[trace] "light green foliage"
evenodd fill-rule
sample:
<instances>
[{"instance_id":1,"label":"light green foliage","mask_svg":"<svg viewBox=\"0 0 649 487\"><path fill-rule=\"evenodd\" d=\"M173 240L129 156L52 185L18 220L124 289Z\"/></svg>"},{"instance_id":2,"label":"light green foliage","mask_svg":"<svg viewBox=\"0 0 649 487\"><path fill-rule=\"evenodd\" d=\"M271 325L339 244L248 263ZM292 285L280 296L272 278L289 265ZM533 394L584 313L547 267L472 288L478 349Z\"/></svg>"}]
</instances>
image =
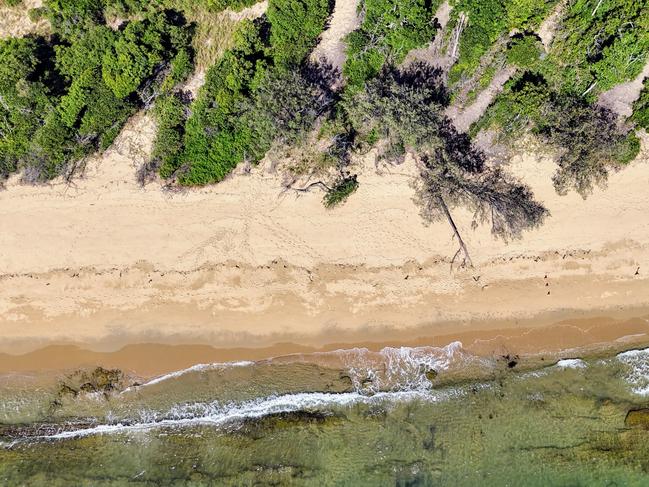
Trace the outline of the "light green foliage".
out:
<instances>
[{"instance_id":1,"label":"light green foliage","mask_svg":"<svg viewBox=\"0 0 649 487\"><path fill-rule=\"evenodd\" d=\"M528 31L536 29L547 16L553 7L557 4L557 0L510 0L505 2L507 15L507 28L510 30L514 29Z\"/></svg>"},{"instance_id":2,"label":"light green foliage","mask_svg":"<svg viewBox=\"0 0 649 487\"><path fill-rule=\"evenodd\" d=\"M134 105L118 98L104 82L101 73L104 56L109 52L118 35L104 25L92 27L73 44L56 46L56 61L59 72L71 83L67 93L62 97L58 108L61 119L69 128L77 128L80 135L85 138L89 137L98 141L98 148L103 149L107 148L115 137L125 120L134 110Z\"/></svg>"},{"instance_id":3,"label":"light green foliage","mask_svg":"<svg viewBox=\"0 0 649 487\"><path fill-rule=\"evenodd\" d=\"M58 109L61 120L67 127L71 128L75 126L79 115L89 102L89 98L92 94L92 88L96 85L97 81L94 71L90 69L85 71L77 78L73 82L69 89L67 94L62 97Z\"/></svg>"},{"instance_id":4,"label":"light green foliage","mask_svg":"<svg viewBox=\"0 0 649 487\"><path fill-rule=\"evenodd\" d=\"M318 37L323 30L330 13L329 6L329 0L270 0L267 15L271 28L270 43L274 60L278 66L288 66L298 64L315 46Z\"/></svg>"},{"instance_id":5,"label":"light green foliage","mask_svg":"<svg viewBox=\"0 0 649 487\"><path fill-rule=\"evenodd\" d=\"M644 86L640 96L633 106L633 120L641 127L648 131L649 131L649 78L644 79Z\"/></svg>"},{"instance_id":6,"label":"light green foliage","mask_svg":"<svg viewBox=\"0 0 649 487\"><path fill-rule=\"evenodd\" d=\"M184 133L184 125L186 120L185 111L185 107L176 95L163 95L156 102L154 113L157 123L157 132L153 149L152 158L156 163L159 168L160 175L164 178L170 177L173 173L177 166L176 160L182 149L182 140Z\"/></svg>"},{"instance_id":7,"label":"light green foliage","mask_svg":"<svg viewBox=\"0 0 649 487\"><path fill-rule=\"evenodd\" d=\"M560 91L582 94L596 82L595 88L590 93L592 100L598 93L636 76L645 64L649 51L649 0L606 0L601 2L593 16L593 12L598 5L598 0L580 0L572 2L562 21L562 23L545 66L545 74Z\"/></svg>"},{"instance_id":8,"label":"light green foliage","mask_svg":"<svg viewBox=\"0 0 649 487\"><path fill-rule=\"evenodd\" d=\"M397 64L403 61L408 52L413 49L424 46L433 40L436 30L434 14L441 1L411 0L364 0L361 7L364 12L364 19L360 28L349 34L347 38L347 60L343 70L349 85L358 87L377 74L388 61Z\"/></svg>"},{"instance_id":9,"label":"light green foliage","mask_svg":"<svg viewBox=\"0 0 649 487\"><path fill-rule=\"evenodd\" d=\"M185 123L182 150L172 163L164 166L163 177L174 176L177 182L184 185L197 185L218 182L227 176L238 163L245 161L255 163L262 159L273 143L293 143L329 107L331 78L320 84L322 77L332 76L328 69L314 76L313 65L303 62L322 30L329 12L329 3L320 1L278 0L271 4L268 18L242 22L235 36L233 48L227 51L208 71L205 85L190 109L191 115ZM305 29L309 34L300 39L300 29Z\"/></svg>"},{"instance_id":10,"label":"light green foliage","mask_svg":"<svg viewBox=\"0 0 649 487\"><path fill-rule=\"evenodd\" d=\"M118 98L124 98L130 95L141 85L144 80L153 74L155 68L168 58L168 54L188 45L191 37L190 32L186 29L173 25L170 18L163 14L148 15L143 21L130 22L109 50L104 54L102 72L104 80Z\"/></svg>"},{"instance_id":11,"label":"light green foliage","mask_svg":"<svg viewBox=\"0 0 649 487\"><path fill-rule=\"evenodd\" d=\"M61 44L55 46L57 68L64 76L69 83L83 75L84 72L91 70L100 71L105 54L110 50L118 35L106 26L100 25L89 28L86 33L75 42L71 44Z\"/></svg>"},{"instance_id":12,"label":"light green foliage","mask_svg":"<svg viewBox=\"0 0 649 487\"><path fill-rule=\"evenodd\" d=\"M539 60L542 50L542 45L539 39L534 35L516 35L509 41L506 54L508 63L523 69L532 68Z\"/></svg>"},{"instance_id":13,"label":"light green foliage","mask_svg":"<svg viewBox=\"0 0 649 487\"><path fill-rule=\"evenodd\" d=\"M44 13L49 20L54 30L65 39L72 41L82 36L84 32L93 26L103 23L103 2L100 0L46 0L44 3L45 8Z\"/></svg>"},{"instance_id":14,"label":"light green foliage","mask_svg":"<svg viewBox=\"0 0 649 487\"><path fill-rule=\"evenodd\" d=\"M557 0L459 0L454 7L453 16L451 27L456 23L460 13L464 13L468 18L468 24L463 31L459 46L459 58L451 70L450 79L451 84L463 78L471 75L478 66L482 57L491 47L495 41L515 29L523 31L533 29L546 16Z\"/></svg>"},{"instance_id":15,"label":"light green foliage","mask_svg":"<svg viewBox=\"0 0 649 487\"><path fill-rule=\"evenodd\" d=\"M249 97L261 78L265 75L267 65L271 61L265 54L264 46L259 36L261 24L245 21L239 30L234 48L226 52L208 72L206 83L192 107L192 116L187 120L182 157L178 160L176 169L182 166L182 173L179 180L182 184L205 184L222 180L246 156L251 134L241 123L241 110L243 102Z\"/></svg>"},{"instance_id":16,"label":"light green foliage","mask_svg":"<svg viewBox=\"0 0 649 487\"><path fill-rule=\"evenodd\" d=\"M169 64L169 72L162 83L160 89L164 92L169 92L180 83L186 80L191 73L194 67L193 62L192 55L187 48L181 48L173 59L172 58Z\"/></svg>"}]
</instances>

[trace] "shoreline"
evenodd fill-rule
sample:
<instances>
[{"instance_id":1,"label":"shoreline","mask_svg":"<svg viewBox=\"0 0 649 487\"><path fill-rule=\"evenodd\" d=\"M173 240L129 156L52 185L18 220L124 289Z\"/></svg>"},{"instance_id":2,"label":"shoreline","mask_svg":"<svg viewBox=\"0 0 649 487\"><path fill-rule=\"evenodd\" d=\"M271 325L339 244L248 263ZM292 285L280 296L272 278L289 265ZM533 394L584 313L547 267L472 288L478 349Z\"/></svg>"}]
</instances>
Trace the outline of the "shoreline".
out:
<instances>
[{"instance_id":1,"label":"shoreline","mask_svg":"<svg viewBox=\"0 0 649 487\"><path fill-rule=\"evenodd\" d=\"M318 355L322 353L362 349L377 352L385 348L444 347L454 342L462 342L462 350L474 356L491 358L514 357L523 362L546 363L565 359L614 354L632 349L649 347L649 308L633 310L620 310L603 315L596 312L556 321L546 321L538 317L533 319L475 323L471 329L449 334L448 328L422 327L390 331L382 330L383 340L377 335L370 335L367 340L350 342L342 341L308 345L288 341L261 347L221 347L203 344L169 343L133 343L108 351L98 351L82 344L52 344L23 354L2 352L0 356L0 376L21 373L57 373L89 367L119 368L130 376L148 379L204 364L268 360L318 362Z\"/></svg>"}]
</instances>

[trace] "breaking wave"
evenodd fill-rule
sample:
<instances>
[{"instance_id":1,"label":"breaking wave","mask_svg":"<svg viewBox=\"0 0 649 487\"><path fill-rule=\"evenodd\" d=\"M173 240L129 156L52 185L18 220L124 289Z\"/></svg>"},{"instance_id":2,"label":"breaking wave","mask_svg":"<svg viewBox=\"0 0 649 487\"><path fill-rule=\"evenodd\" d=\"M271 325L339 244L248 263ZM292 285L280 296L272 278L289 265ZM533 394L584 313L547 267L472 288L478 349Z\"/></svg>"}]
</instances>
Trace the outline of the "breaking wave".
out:
<instances>
[{"instance_id":1,"label":"breaking wave","mask_svg":"<svg viewBox=\"0 0 649 487\"><path fill-rule=\"evenodd\" d=\"M649 396L649 349L643 349L639 350L632 350L621 353L617 355L617 359L624 364L628 366L628 370L625 379L631 385L633 393L643 396Z\"/></svg>"},{"instance_id":2,"label":"breaking wave","mask_svg":"<svg viewBox=\"0 0 649 487\"><path fill-rule=\"evenodd\" d=\"M270 397L238 404L201 403L176 406L163 417L157 419L155 413L148 421L128 423L103 424L86 428L65 431L36 437L41 439L60 440L100 434L123 433L145 431L161 428L177 428L203 425L221 427L243 421L256 419L275 414L301 412L330 414L342 408L358 404L386 406L400 402L418 400L434 402L460 395L462 391L456 390L440 392L418 391L384 392L369 396L356 392L335 394L329 393L302 393Z\"/></svg>"}]
</instances>

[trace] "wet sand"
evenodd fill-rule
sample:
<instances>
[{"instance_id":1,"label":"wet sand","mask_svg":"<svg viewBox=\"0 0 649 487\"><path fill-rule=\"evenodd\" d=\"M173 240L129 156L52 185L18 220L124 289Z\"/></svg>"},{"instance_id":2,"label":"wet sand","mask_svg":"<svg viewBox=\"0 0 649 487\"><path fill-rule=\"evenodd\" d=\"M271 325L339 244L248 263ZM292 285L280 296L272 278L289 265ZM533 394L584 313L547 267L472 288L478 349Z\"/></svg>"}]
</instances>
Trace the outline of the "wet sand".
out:
<instances>
[{"instance_id":1,"label":"wet sand","mask_svg":"<svg viewBox=\"0 0 649 487\"><path fill-rule=\"evenodd\" d=\"M341 341L315 346L286 342L264 347L233 347L221 348L208 345L143 343L127 345L114 351L100 352L73 345L51 345L23 354L0 353L0 373L60 371L84 367L118 368L127 371L130 375L147 378L187 368L197 364L229 362L247 360L261 360L273 357L284 357L299 354L301 360L318 363L318 353L359 348L378 351L386 347L416 347L427 346L442 347L459 340L465 351L478 356L517 356L524 359L555 361L561 359L613 353L629 349L649 346L649 309L633 309L605 315L567 319L549 323L550 315L542 319L504 321L488 323L473 323L470 330L452 332L454 324L450 323L445 326L423 327L404 330L383 330L379 333L369 333L363 340L359 334L340 334ZM357 341L343 341L348 338Z\"/></svg>"}]
</instances>

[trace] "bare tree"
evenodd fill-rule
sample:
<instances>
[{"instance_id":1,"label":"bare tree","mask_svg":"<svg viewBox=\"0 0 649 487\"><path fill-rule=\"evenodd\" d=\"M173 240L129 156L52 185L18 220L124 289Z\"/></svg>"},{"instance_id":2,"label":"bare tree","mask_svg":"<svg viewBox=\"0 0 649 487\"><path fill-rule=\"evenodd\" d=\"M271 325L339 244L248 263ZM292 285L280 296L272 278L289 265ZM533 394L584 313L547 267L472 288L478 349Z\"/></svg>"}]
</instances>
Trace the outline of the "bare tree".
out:
<instances>
[{"instance_id":1,"label":"bare tree","mask_svg":"<svg viewBox=\"0 0 649 487\"><path fill-rule=\"evenodd\" d=\"M462 206L474 211L472 226L474 228L483 223L490 223L492 235L507 241L514 238L519 238L524 230L539 226L549 213L540 203L536 202L530 189L499 168L484 168L479 171L471 171L464 168L448 154L445 148L437 148L433 157L424 156L419 159L421 165L420 178L417 182L415 201L419 204L422 217L428 222L447 219L460 246L451 260L452 267L459 255L463 255L462 266L473 264L466 244L451 213L454 208Z\"/></svg>"}]
</instances>

